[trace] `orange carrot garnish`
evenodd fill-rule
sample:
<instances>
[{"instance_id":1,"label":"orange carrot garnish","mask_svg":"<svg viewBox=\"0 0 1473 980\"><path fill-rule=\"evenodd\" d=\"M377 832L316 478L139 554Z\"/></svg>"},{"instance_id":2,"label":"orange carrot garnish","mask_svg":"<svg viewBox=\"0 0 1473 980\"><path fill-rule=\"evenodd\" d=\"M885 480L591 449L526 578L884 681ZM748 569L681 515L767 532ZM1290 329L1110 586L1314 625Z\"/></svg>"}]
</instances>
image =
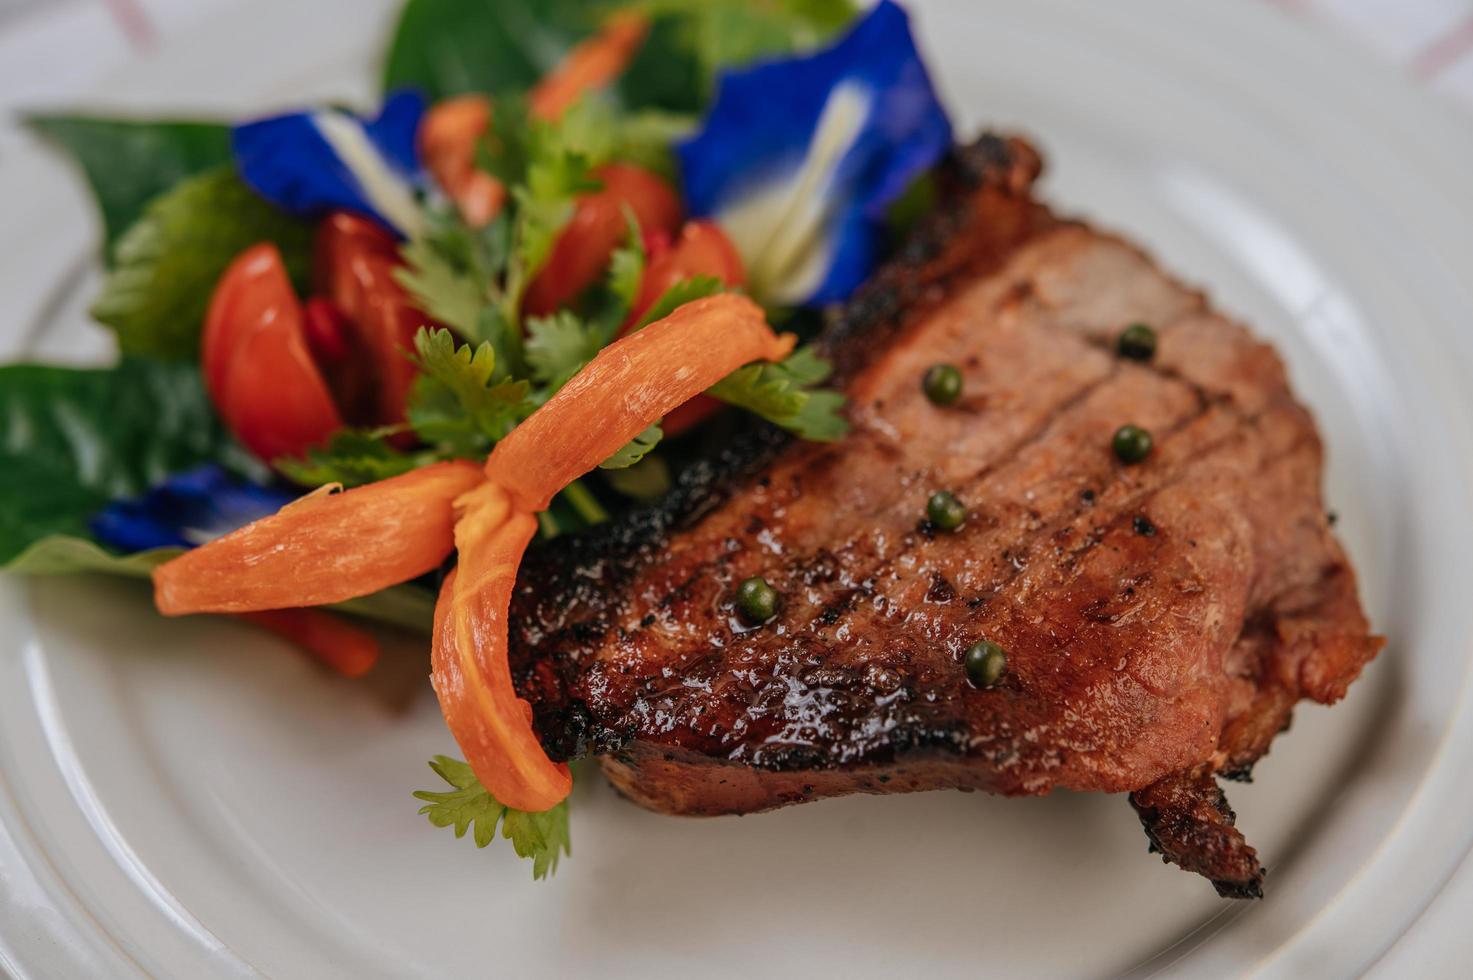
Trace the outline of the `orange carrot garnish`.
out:
<instances>
[{"instance_id":1,"label":"orange carrot garnish","mask_svg":"<svg viewBox=\"0 0 1473 980\"><path fill-rule=\"evenodd\" d=\"M533 115L545 119L557 119L587 92L607 86L621 75L640 48L648 31L648 20L640 14L626 11L611 16L598 34L576 46L533 90L530 97L530 109Z\"/></svg>"},{"instance_id":2,"label":"orange carrot garnish","mask_svg":"<svg viewBox=\"0 0 1473 980\"><path fill-rule=\"evenodd\" d=\"M469 461L433 464L403 475L338 494L317 494L293 503L277 513L180 556L154 570L155 602L165 616L204 612L242 612L329 604L372 593L438 568L453 548L453 499L481 482L481 469Z\"/></svg>"}]
</instances>

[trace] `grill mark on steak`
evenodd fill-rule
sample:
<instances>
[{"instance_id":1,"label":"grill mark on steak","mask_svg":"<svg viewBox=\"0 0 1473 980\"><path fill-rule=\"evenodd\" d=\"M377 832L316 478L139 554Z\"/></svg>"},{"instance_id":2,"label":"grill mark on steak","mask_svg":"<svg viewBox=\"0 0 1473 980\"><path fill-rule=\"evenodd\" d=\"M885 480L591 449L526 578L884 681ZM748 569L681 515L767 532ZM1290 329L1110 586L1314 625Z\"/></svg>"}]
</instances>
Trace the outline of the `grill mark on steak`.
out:
<instances>
[{"instance_id":1,"label":"grill mark on steak","mask_svg":"<svg viewBox=\"0 0 1473 980\"><path fill-rule=\"evenodd\" d=\"M1130 792L1148 834L1169 860L1211 876L1225 894L1254 895L1261 873L1212 777L1244 777L1303 696L1332 702L1379 647L1356 602L1354 576L1327 527L1318 489L1321 445L1271 349L1211 312L1201 294L1178 286L1126 243L1056 219L1027 196L1038 158L1020 142L995 139L948 162L943 207L837 318L821 339L851 400L854 434L834 447L797 444L760 427L683 475L666 501L608 527L529 555L513 602L512 672L552 755L606 754L604 770L622 791L647 807L682 813L744 812L841 793L906 791L950 786L1036 794L1056 786ZM732 615L730 590L747 574L764 574L784 595L778 617L755 631ZM1009 649L1008 671L994 690L971 689L960 663L965 646L986 637ZM919 376L939 358L963 364L967 391L958 407L938 410L920 398ZM940 486L958 490L973 512L957 534L934 533L922 523L925 495ZM1142 467L1122 467L1109 452L1109 435L1127 420L1153 429L1157 448ZM1117 331L1142 318L1158 328L1158 354L1152 363L1121 362L1110 350Z\"/></svg>"}]
</instances>

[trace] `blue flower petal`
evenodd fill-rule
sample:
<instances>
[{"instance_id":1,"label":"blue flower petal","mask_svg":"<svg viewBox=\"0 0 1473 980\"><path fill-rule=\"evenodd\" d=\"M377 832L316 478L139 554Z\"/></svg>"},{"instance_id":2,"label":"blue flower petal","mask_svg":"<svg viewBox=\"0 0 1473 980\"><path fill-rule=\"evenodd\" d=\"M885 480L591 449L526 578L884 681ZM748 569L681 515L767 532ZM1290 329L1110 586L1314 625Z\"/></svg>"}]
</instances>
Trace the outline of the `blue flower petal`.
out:
<instances>
[{"instance_id":1,"label":"blue flower petal","mask_svg":"<svg viewBox=\"0 0 1473 980\"><path fill-rule=\"evenodd\" d=\"M885 207L951 146L953 132L916 49L905 11L889 0L883 0L834 45L811 55L774 61L724 75L703 129L678 147L689 212L716 220L732 239L747 265L749 287L762 299L775 303L819 304L842 299L864 280L879 256L883 242Z\"/></svg>"},{"instance_id":2,"label":"blue flower petal","mask_svg":"<svg viewBox=\"0 0 1473 980\"><path fill-rule=\"evenodd\" d=\"M286 114L239 125L232 129L232 149L242 178L264 197L293 214L312 218L338 208L365 214L403 237L417 232L423 219L414 194L421 175L415 137L426 106L422 95L408 90L391 94L376 118L366 120L335 108Z\"/></svg>"},{"instance_id":3,"label":"blue flower petal","mask_svg":"<svg viewBox=\"0 0 1473 980\"><path fill-rule=\"evenodd\" d=\"M112 502L90 520L90 529L98 541L126 553L162 547L193 547L274 513L295 498L291 495L240 481L218 466L210 464L172 476L140 497Z\"/></svg>"}]
</instances>

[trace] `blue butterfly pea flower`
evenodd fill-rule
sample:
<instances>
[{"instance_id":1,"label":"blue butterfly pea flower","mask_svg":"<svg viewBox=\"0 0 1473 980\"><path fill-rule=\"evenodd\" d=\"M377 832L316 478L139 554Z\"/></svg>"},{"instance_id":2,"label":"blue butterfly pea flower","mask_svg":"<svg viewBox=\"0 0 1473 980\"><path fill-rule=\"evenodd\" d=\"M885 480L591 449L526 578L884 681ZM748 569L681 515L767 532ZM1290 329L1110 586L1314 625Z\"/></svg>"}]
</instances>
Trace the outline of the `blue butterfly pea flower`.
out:
<instances>
[{"instance_id":1,"label":"blue butterfly pea flower","mask_svg":"<svg viewBox=\"0 0 1473 980\"><path fill-rule=\"evenodd\" d=\"M95 539L125 554L164 547L192 548L276 512L296 498L292 495L254 485L235 478L217 465L209 464L172 476L137 498L113 501L88 522Z\"/></svg>"},{"instance_id":2,"label":"blue butterfly pea flower","mask_svg":"<svg viewBox=\"0 0 1473 980\"><path fill-rule=\"evenodd\" d=\"M816 305L843 299L862 282L878 259L884 240L886 207L952 145L952 131L915 46L905 11L889 0L883 0L833 46L810 55L773 61L723 75L703 129L677 147L690 214L714 219L731 238L747 266L749 289L762 300L779 304Z\"/></svg>"},{"instance_id":3,"label":"blue butterfly pea flower","mask_svg":"<svg viewBox=\"0 0 1473 980\"><path fill-rule=\"evenodd\" d=\"M415 137L426 108L422 95L406 90L389 95L378 116L369 120L335 108L285 114L239 125L231 130L232 149L240 176L257 192L287 212L312 218L334 209L350 210L369 216L403 237L419 231L423 218L414 193L421 173Z\"/></svg>"}]
</instances>

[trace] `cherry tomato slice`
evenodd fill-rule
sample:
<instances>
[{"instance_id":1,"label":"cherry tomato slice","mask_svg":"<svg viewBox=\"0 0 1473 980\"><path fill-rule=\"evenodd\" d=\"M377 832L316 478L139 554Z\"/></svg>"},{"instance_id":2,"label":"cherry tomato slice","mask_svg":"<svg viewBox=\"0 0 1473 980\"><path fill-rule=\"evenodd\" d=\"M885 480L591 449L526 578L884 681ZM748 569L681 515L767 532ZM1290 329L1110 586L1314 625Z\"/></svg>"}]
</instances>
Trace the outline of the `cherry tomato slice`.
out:
<instances>
[{"instance_id":1,"label":"cherry tomato slice","mask_svg":"<svg viewBox=\"0 0 1473 980\"><path fill-rule=\"evenodd\" d=\"M546 315L569 303L602 276L612 254L626 237L628 228L624 208L631 209L645 235L673 233L679 225L681 211L678 197L666 181L642 167L616 162L598 169L594 175L604 184L600 190L580 197L568 225L563 229L544 268L535 277L526 294L523 307L530 315Z\"/></svg>"},{"instance_id":2,"label":"cherry tomato slice","mask_svg":"<svg viewBox=\"0 0 1473 980\"><path fill-rule=\"evenodd\" d=\"M653 304L671 287L684 280L699 276L714 276L729 286L739 286L746 280L740 256L728 238L715 224L705 221L691 221L686 224L675 242L651 242L650 257L636 302L624 328L625 332L643 318ZM674 436L699 424L721 409L724 403L701 393L667 414L662 426L667 436Z\"/></svg>"},{"instance_id":3,"label":"cherry tomato slice","mask_svg":"<svg viewBox=\"0 0 1473 980\"><path fill-rule=\"evenodd\" d=\"M359 425L392 425L403 421L406 401L417 372L407 356L418 328L432 322L411 304L407 293L394 277L394 271L402 264L395 239L377 225L356 215L336 211L319 225L315 250L315 277L317 287L344 316L352 357L344 363L334 381L349 419Z\"/></svg>"},{"instance_id":4,"label":"cherry tomato slice","mask_svg":"<svg viewBox=\"0 0 1473 980\"><path fill-rule=\"evenodd\" d=\"M208 391L226 424L248 449L267 462L286 456L299 456L325 441L342 426L342 420L308 346L302 308L294 292L279 252L273 244L263 243L247 249L231 263L217 285L207 315L202 347L202 371Z\"/></svg>"},{"instance_id":5,"label":"cherry tomato slice","mask_svg":"<svg viewBox=\"0 0 1473 980\"><path fill-rule=\"evenodd\" d=\"M679 235L667 249L655 251L650 258L627 327L639 321L667 290L681 281L695 277L713 276L728 286L741 286L745 281L744 267L739 254L727 236L713 222L696 220L686 223Z\"/></svg>"}]
</instances>

